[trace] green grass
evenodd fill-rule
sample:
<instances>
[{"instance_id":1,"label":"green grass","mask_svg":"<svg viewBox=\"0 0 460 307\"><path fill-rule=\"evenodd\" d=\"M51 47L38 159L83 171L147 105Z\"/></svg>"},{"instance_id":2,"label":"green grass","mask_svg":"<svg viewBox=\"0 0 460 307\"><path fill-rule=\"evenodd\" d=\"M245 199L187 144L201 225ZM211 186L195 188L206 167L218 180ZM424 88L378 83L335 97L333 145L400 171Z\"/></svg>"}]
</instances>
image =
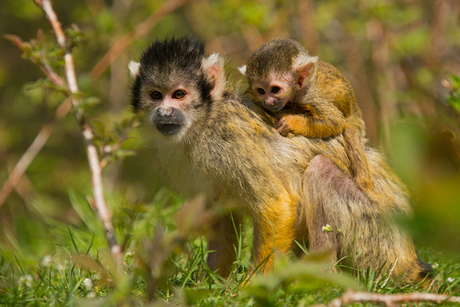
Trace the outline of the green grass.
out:
<instances>
[{"instance_id":1,"label":"green grass","mask_svg":"<svg viewBox=\"0 0 460 307\"><path fill-rule=\"evenodd\" d=\"M405 285L397 281L389 281L386 271L366 271L359 276L352 276L345 272L331 273L323 258L308 254L302 261L278 256L275 270L266 275L254 274L251 262L250 227L244 234L235 250L237 260L228 279L223 279L206 266L206 241L193 225L183 226L187 221L177 222L177 213L183 205L183 200L163 187L155 196L152 204L128 203L114 197L108 202L123 204L111 207L118 240L124 245L124 258L122 272L118 272L109 252L101 223L83 196L73 191L68 192L76 216L73 223L65 223L57 219L50 219L43 211L46 204L32 203L33 219L23 221L21 225L32 225L21 230L17 237L7 232L8 244L3 242L0 251L0 306L156 306L160 305L189 306L307 306L312 304L325 303L339 296L348 288L381 293L404 293L426 290L427 286ZM457 259L423 248L420 252L422 258L431 263L436 263L436 279L429 288L429 292L460 295L460 263ZM187 210L185 216L191 215Z\"/></svg>"}]
</instances>

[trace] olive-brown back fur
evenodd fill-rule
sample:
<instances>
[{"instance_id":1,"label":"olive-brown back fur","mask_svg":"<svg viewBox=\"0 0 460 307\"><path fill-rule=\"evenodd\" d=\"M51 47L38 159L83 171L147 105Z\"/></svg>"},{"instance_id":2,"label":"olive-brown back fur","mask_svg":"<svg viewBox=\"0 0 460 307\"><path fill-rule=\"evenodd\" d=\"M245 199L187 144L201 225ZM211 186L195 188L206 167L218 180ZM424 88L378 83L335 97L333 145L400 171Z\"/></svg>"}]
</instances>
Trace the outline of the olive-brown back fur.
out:
<instances>
[{"instance_id":1,"label":"olive-brown back fur","mask_svg":"<svg viewBox=\"0 0 460 307\"><path fill-rule=\"evenodd\" d=\"M316 79L313 81L316 86L316 91L315 96L323 97L332 101L337 108L342 112L345 118L351 116L361 117L361 111L358 106L353 89L350 83L337 68L326 62L318 61L316 67ZM316 100L316 97L312 98Z\"/></svg>"}]
</instances>

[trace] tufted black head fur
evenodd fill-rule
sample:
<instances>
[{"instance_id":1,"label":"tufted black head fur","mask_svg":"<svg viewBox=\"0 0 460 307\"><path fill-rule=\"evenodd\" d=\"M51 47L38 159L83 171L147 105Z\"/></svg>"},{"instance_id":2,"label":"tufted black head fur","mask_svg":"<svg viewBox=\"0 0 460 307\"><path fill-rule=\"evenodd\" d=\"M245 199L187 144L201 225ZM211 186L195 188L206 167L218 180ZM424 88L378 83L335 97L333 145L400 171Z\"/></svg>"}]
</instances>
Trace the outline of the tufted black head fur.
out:
<instances>
[{"instance_id":1,"label":"tufted black head fur","mask_svg":"<svg viewBox=\"0 0 460 307\"><path fill-rule=\"evenodd\" d=\"M205 56L205 44L201 39L189 36L178 38L173 37L154 41L142 54L139 69L131 89L132 99L131 103L135 113L141 108L141 91L142 85L146 82L153 82L158 85L169 85L174 78L179 78L188 82L193 82L201 94L201 101L211 103L211 95L212 85L202 68L203 60Z\"/></svg>"}]
</instances>

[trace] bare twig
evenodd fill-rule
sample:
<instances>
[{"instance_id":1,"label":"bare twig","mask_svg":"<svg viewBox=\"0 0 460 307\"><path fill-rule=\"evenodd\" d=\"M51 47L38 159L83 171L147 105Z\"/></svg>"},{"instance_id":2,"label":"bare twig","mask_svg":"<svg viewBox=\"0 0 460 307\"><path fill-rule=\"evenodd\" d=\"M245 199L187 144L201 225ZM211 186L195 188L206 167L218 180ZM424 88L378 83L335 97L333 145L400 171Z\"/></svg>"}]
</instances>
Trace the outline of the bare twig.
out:
<instances>
[{"instance_id":1,"label":"bare twig","mask_svg":"<svg viewBox=\"0 0 460 307\"><path fill-rule=\"evenodd\" d=\"M0 191L0 207L1 207L12 191L17 185L27 169L36 156L41 150L46 143L53 130L54 121L55 117L59 118L63 117L68 113L70 109L70 105L67 99L56 111L54 117L46 124L42 128L32 143L23 155L11 173L9 177L2 187Z\"/></svg>"},{"instance_id":2,"label":"bare twig","mask_svg":"<svg viewBox=\"0 0 460 307\"><path fill-rule=\"evenodd\" d=\"M98 153L93 141L94 136L90 126L85 120L82 113L76 109L75 115L85 141L88 160L91 172L92 187L95 204L97 208L97 215L102 222L107 233L106 234L112 253L120 267L121 261L121 249L116 240L113 226L111 222L111 216L104 198L101 174ZM65 70L67 82L71 93L69 97L74 107L78 107L78 101L73 95L79 92L77 83L71 50L66 45L66 38L58 19L49 0L34 0L37 6L41 8L45 13L52 26L57 41L61 48L65 49L64 61L65 59Z\"/></svg>"},{"instance_id":3,"label":"bare twig","mask_svg":"<svg viewBox=\"0 0 460 307\"><path fill-rule=\"evenodd\" d=\"M24 154L16 165L14 169L9 176L7 180L2 187L0 191L0 206L3 204L22 177L28 167L35 157L41 150L51 134L53 128L51 123L47 123L41 130L33 142Z\"/></svg>"},{"instance_id":4,"label":"bare twig","mask_svg":"<svg viewBox=\"0 0 460 307\"><path fill-rule=\"evenodd\" d=\"M98 79L102 74L123 52L123 51L137 39L145 35L153 28L157 25L159 21L172 12L185 5L196 0L168 0L157 10L152 14L143 22L137 26L130 32L126 34L117 41L104 56L94 67L89 74L90 78L94 80Z\"/></svg>"},{"instance_id":5,"label":"bare twig","mask_svg":"<svg viewBox=\"0 0 460 307\"><path fill-rule=\"evenodd\" d=\"M325 305L315 305L315 307L321 307L325 306L332 307L339 307L356 302L364 303L369 302L384 305L390 307L397 306L397 304L406 303L417 303L421 302L440 303L446 302L453 303L460 303L460 297L456 297L452 296L428 293L415 293L405 294L389 295L372 293L347 291L342 297L332 300L329 304Z\"/></svg>"}]
</instances>

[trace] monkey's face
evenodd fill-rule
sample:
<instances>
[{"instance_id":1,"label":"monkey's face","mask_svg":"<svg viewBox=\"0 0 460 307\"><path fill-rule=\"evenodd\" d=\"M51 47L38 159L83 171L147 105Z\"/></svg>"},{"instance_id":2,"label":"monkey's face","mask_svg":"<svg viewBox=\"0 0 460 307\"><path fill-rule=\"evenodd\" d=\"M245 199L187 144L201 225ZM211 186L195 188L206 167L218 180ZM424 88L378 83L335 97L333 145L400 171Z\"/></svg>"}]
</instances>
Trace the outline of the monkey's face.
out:
<instances>
[{"instance_id":1,"label":"monkey's face","mask_svg":"<svg viewBox=\"0 0 460 307\"><path fill-rule=\"evenodd\" d=\"M291 79L287 76L273 75L266 79L257 79L252 82L252 90L253 94L262 107L272 112L277 112L284 108L289 101L292 94Z\"/></svg>"},{"instance_id":2,"label":"monkey's face","mask_svg":"<svg viewBox=\"0 0 460 307\"><path fill-rule=\"evenodd\" d=\"M146 112L147 120L155 127L158 132L165 136L170 136L183 135L188 129L192 125L191 121L195 118L194 111L195 98L199 95L192 84L179 83L169 87L147 86L143 89L144 95L143 108Z\"/></svg>"},{"instance_id":3,"label":"monkey's face","mask_svg":"<svg viewBox=\"0 0 460 307\"><path fill-rule=\"evenodd\" d=\"M190 103L190 96L183 86L177 86L166 90L162 90L157 87L148 92L148 102L153 112L151 114L151 120L159 132L165 135L175 135L182 129L186 119L182 110L184 106Z\"/></svg>"},{"instance_id":4,"label":"monkey's face","mask_svg":"<svg viewBox=\"0 0 460 307\"><path fill-rule=\"evenodd\" d=\"M151 127L149 134L156 140L176 143L186 141L194 135L194 131L199 130L200 124L206 120L208 111L212 106L214 101L221 98L225 85L224 60L216 54L206 57L204 51L204 43L196 38L185 37L178 39L172 38L154 42L143 53L139 63L130 62L129 67L134 80L131 90L132 94L132 105L135 112L141 111L144 115L144 124Z\"/></svg>"}]
</instances>

